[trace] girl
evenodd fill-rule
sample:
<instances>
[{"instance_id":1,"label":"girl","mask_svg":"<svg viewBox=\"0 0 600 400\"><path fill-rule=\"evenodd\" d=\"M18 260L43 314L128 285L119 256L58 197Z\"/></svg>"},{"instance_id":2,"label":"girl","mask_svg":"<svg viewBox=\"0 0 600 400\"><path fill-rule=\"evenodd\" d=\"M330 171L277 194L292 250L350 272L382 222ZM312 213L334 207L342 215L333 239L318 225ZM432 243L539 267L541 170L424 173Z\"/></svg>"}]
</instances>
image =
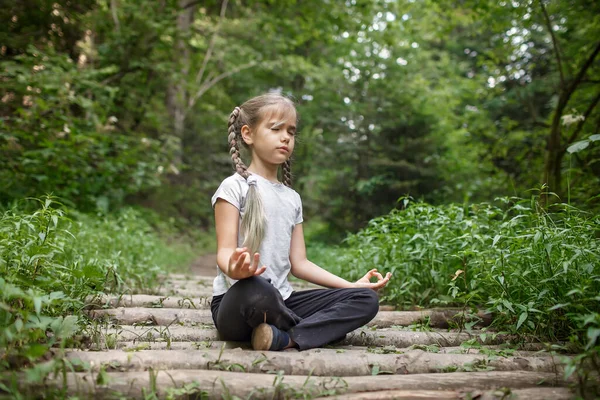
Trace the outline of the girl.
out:
<instances>
[{"instance_id":1,"label":"girl","mask_svg":"<svg viewBox=\"0 0 600 400\"><path fill-rule=\"evenodd\" d=\"M389 272L385 277L373 269L357 282L351 283L319 267L307 259L302 224L302 206L300 196L291 187L290 160L295 144L297 113L291 100L279 94L270 93L250 99L231 113L228 124L230 152L236 173L223 181L212 198L215 214L217 241L217 276L214 280L211 308L213 319L222 339L234 341L251 341L254 350L281 350L297 346L300 350L318 347L343 338L346 334L370 321L378 313L378 297L375 290L384 287L392 276ZM296 277L331 289L319 289L295 292L286 278L290 272ZM240 143L250 151L252 161L248 167L241 160L239 150ZM281 165L283 184L278 179L278 170ZM369 282L374 277L378 282Z\"/></svg>"}]
</instances>

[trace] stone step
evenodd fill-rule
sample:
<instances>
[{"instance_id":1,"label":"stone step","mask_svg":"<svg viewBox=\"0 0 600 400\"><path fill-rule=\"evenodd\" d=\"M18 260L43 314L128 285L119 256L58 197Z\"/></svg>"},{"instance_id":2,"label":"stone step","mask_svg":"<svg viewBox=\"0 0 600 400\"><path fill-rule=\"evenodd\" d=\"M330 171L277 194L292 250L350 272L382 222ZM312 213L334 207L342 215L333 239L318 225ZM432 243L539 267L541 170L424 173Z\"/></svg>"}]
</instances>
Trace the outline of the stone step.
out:
<instances>
[{"instance_id":1,"label":"stone step","mask_svg":"<svg viewBox=\"0 0 600 400\"><path fill-rule=\"evenodd\" d=\"M105 295L89 297L86 300L88 309L101 308L135 307L150 308L173 308L196 309L210 309L210 303L212 296L197 297L167 296L140 294L127 294L119 295L105 294ZM380 305L380 311L394 311L395 307L388 305Z\"/></svg>"},{"instance_id":2,"label":"stone step","mask_svg":"<svg viewBox=\"0 0 600 400\"><path fill-rule=\"evenodd\" d=\"M178 286L180 285L173 286L169 286L155 287L147 292L139 294L146 294L164 296L175 296L195 298L204 297L211 299L212 297L212 287L208 287L188 285Z\"/></svg>"},{"instance_id":3,"label":"stone step","mask_svg":"<svg viewBox=\"0 0 600 400\"><path fill-rule=\"evenodd\" d=\"M389 376L382 375L372 376L338 377L327 377L241 373L237 372L197 370L182 370L160 371L150 370L141 372L93 372L69 373L51 378L48 382L62 388L65 383L68 394L86 398L108 397L117 393L128 398L147 398L150 393L161 399L174 394L198 395L202 392L202 398L216 399L237 397L244 398L277 398L316 397L325 395L344 394L381 391L414 390L422 391L426 390L459 391L466 393L505 387L513 389L554 386L564 386L568 384L558 374L522 371L510 372L498 371L486 372L423 374Z\"/></svg>"},{"instance_id":4,"label":"stone step","mask_svg":"<svg viewBox=\"0 0 600 400\"><path fill-rule=\"evenodd\" d=\"M203 297L205 296L212 297L212 284L199 284L192 281L186 282L179 281L174 283L168 282L162 285L159 285L142 294L167 295L169 296L174 295L188 297ZM325 289L322 287L314 285L292 284L293 290L300 291L316 289Z\"/></svg>"},{"instance_id":5,"label":"stone step","mask_svg":"<svg viewBox=\"0 0 600 400\"><path fill-rule=\"evenodd\" d=\"M100 319L104 316L109 316L112 321L127 325L131 325L148 322L154 325L165 325L178 324L195 326L200 324L213 325L212 315L209 309L156 308L121 307L114 309L91 310L90 315L94 318ZM422 323L435 328L447 328L455 318L462 318L461 312L453 310L438 311L424 310L422 311L381 311L367 325L382 328L394 326L409 326ZM490 323L489 319L481 322Z\"/></svg>"},{"instance_id":6,"label":"stone step","mask_svg":"<svg viewBox=\"0 0 600 400\"><path fill-rule=\"evenodd\" d=\"M159 286L163 287L174 286L179 286L183 287L188 286L195 286L212 288L213 282L216 275L216 271L214 276L191 276L187 277L179 275L175 275L168 278L163 278L159 280ZM323 287L306 281L291 279L289 281L292 287L297 290L323 289Z\"/></svg>"},{"instance_id":7,"label":"stone step","mask_svg":"<svg viewBox=\"0 0 600 400\"><path fill-rule=\"evenodd\" d=\"M350 350L369 351L375 353L400 353L412 350L420 350L432 353L447 354L484 354L492 356L537 357L547 357L555 355L555 353L545 349L548 347L540 343L525 343L520 345L514 345L510 347L502 345L481 345L481 347L463 347L459 346L445 347L440 347L433 345L417 345L406 348L399 348L392 346L373 347L359 346L335 346L335 350L352 351ZM239 348L251 350L251 346L249 342L243 342L221 341L216 340L214 341L184 342L158 342L120 341L115 343L114 349L121 349L125 351L158 350L190 350L232 348ZM104 346L100 348L96 348L92 346L89 350L94 351L109 350ZM71 349L72 352L78 349ZM566 354L568 357L573 355Z\"/></svg>"},{"instance_id":8,"label":"stone step","mask_svg":"<svg viewBox=\"0 0 600 400\"><path fill-rule=\"evenodd\" d=\"M139 294L130 294L126 295L105 295L86 299L88 303L91 307L125 307L160 308L193 309L210 309L210 303L212 296L198 297L164 296Z\"/></svg>"},{"instance_id":9,"label":"stone step","mask_svg":"<svg viewBox=\"0 0 600 400\"><path fill-rule=\"evenodd\" d=\"M440 347L459 346L470 339L483 344L502 344L512 339L507 335L498 335L486 334L482 337L480 331L464 332L458 332L433 329L426 331L419 331L403 330L395 328L384 328L380 329L364 328L360 328L348 334L345 339L340 342L339 345L368 346L384 346L407 347L415 345L436 345Z\"/></svg>"},{"instance_id":10,"label":"stone step","mask_svg":"<svg viewBox=\"0 0 600 400\"><path fill-rule=\"evenodd\" d=\"M212 283L216 275L216 264L215 267L215 275L211 276L206 276L187 274L171 274L164 276L159 276L157 281L161 283L174 282L180 281L185 282L189 281L196 282L201 282L209 284L213 284Z\"/></svg>"},{"instance_id":11,"label":"stone step","mask_svg":"<svg viewBox=\"0 0 600 400\"><path fill-rule=\"evenodd\" d=\"M119 392L118 397L135 398L177 398L202 394L200 398L312 398L322 396L341 399L493 399L508 395L529 400L573 398L567 388L547 386L566 386L563 376L563 364L568 357L538 350L547 349L547 345L539 343L523 343L523 338L477 330L447 331L465 321L476 321L478 327L490 325L491 315L481 312L468 316L460 309L419 309L415 311L387 311L391 307L382 305L376 318L367 326L349 333L345 339L332 346L304 351L266 352L253 351L248 343L220 341L210 313L213 276L171 275L160 279L158 285L149 294L107 295L89 300L88 312L93 318L110 320L111 324L103 325L100 343L94 342L105 352L70 350L66 356L75 367L86 372L70 372L66 374L68 393L84 398L107 397ZM321 287L304 282L291 282L296 291ZM460 347L467 341L476 348ZM62 375L54 383L62 387ZM518 338L513 346L508 343Z\"/></svg>"},{"instance_id":12,"label":"stone step","mask_svg":"<svg viewBox=\"0 0 600 400\"><path fill-rule=\"evenodd\" d=\"M224 345L226 349L240 348L244 349L251 350L251 346L249 342L241 342L210 340L206 340L202 341L195 341L183 342L173 341L169 342L163 341L153 342L141 341L120 341L112 343L110 348L107 347L105 343L99 347L93 346L88 347L90 351L101 351L115 349L120 349L124 351L131 352L146 350L189 350L212 349L221 349Z\"/></svg>"},{"instance_id":13,"label":"stone step","mask_svg":"<svg viewBox=\"0 0 600 400\"><path fill-rule=\"evenodd\" d=\"M570 400L575 398L575 394L568 388L556 387L553 388L538 387L534 388L518 389L514 390L505 388L503 389L467 392L459 391L423 390L403 390L381 391L322 397L317 398L316 400L416 400L462 400L468 399L487 400L499 400L503 399L518 400Z\"/></svg>"},{"instance_id":14,"label":"stone step","mask_svg":"<svg viewBox=\"0 0 600 400\"><path fill-rule=\"evenodd\" d=\"M210 276L178 274L173 274L161 277L158 280L162 286L166 286L172 284L178 285L191 283L199 285L212 287L213 281L217 275L217 270L215 265L215 274ZM323 289L323 287L300 279L290 278L289 281L292 287L300 289Z\"/></svg>"},{"instance_id":15,"label":"stone step","mask_svg":"<svg viewBox=\"0 0 600 400\"><path fill-rule=\"evenodd\" d=\"M256 373L276 373L281 370L286 375L343 376L365 376L381 374L417 374L464 371L526 371L563 373L563 364L568 358L556 356L536 357L508 357L490 356L483 354L450 354L430 353L419 350L410 350L403 352L378 353L367 350L315 349L300 352L296 351L277 352L236 349L170 350L144 350L131 353L120 350L100 352L79 351L67 353L67 358L73 362L80 361L96 370L103 368L113 371L143 371L152 368L156 370L191 369L223 370Z\"/></svg>"},{"instance_id":16,"label":"stone step","mask_svg":"<svg viewBox=\"0 0 600 400\"><path fill-rule=\"evenodd\" d=\"M459 346L465 341L473 339L484 344L501 344L510 341L511 337L507 335L497 335L487 334L484 342L482 337L476 330L471 333L464 332L460 333L437 330L421 332L391 328L376 329L368 328L360 328L348 334L346 338L336 345L371 346L384 346L407 347L414 345L436 345L440 347ZM185 341L198 342L219 340L216 329L189 327L175 325L167 326L144 326L122 325L103 329L103 333L111 342L128 341L163 341L168 342Z\"/></svg>"}]
</instances>

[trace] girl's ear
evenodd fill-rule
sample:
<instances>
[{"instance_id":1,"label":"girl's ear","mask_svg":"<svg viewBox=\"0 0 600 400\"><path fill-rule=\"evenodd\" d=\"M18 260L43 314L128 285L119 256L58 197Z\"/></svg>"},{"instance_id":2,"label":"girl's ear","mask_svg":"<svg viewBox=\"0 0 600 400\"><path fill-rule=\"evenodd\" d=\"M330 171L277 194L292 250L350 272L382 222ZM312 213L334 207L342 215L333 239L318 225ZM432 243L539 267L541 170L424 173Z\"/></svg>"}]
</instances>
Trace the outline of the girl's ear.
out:
<instances>
[{"instance_id":1,"label":"girl's ear","mask_svg":"<svg viewBox=\"0 0 600 400\"><path fill-rule=\"evenodd\" d=\"M247 125L243 125L241 128L241 134L242 138L247 145L251 145L253 142L250 127Z\"/></svg>"}]
</instances>

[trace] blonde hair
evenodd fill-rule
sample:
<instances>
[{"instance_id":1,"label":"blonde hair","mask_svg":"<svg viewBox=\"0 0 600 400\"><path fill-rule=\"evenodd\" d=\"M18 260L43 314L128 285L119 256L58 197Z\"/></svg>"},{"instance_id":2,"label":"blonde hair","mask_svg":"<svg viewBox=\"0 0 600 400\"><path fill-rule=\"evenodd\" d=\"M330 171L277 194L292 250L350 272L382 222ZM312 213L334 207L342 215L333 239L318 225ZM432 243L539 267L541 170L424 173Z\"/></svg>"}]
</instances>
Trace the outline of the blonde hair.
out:
<instances>
[{"instance_id":1,"label":"blonde hair","mask_svg":"<svg viewBox=\"0 0 600 400\"><path fill-rule=\"evenodd\" d=\"M265 115L266 108L277 107L271 112L280 113L291 110L296 111L293 101L279 93L268 93L248 100L239 107L235 107L230 115L228 123L228 140L232 162L237 173L247 180L250 175L240 155L239 143L248 148L241 135L241 128L246 124L252 129L256 128L267 115ZM251 253L257 252L264 237L266 222L262 200L255 184L250 184L246 200L245 211L241 226L241 232L244 239L243 246L248 248ZM282 166L282 181L287 187L292 187L291 160L287 159Z\"/></svg>"}]
</instances>

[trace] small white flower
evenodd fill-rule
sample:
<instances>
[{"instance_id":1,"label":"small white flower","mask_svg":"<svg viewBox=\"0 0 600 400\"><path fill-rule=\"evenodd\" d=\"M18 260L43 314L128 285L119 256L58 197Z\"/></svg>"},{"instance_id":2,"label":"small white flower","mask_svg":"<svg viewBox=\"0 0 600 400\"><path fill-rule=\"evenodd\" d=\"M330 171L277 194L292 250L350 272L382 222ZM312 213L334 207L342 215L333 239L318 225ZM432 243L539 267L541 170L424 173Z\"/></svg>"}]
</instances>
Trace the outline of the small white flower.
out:
<instances>
[{"instance_id":1,"label":"small white flower","mask_svg":"<svg viewBox=\"0 0 600 400\"><path fill-rule=\"evenodd\" d=\"M566 114L568 115L564 115L561 117L563 125L568 126L569 126L575 123L585 120L585 117L582 115L570 114Z\"/></svg>"},{"instance_id":2,"label":"small white flower","mask_svg":"<svg viewBox=\"0 0 600 400\"><path fill-rule=\"evenodd\" d=\"M65 133L69 133L71 132L70 129L67 124L64 124L63 130Z\"/></svg>"},{"instance_id":3,"label":"small white flower","mask_svg":"<svg viewBox=\"0 0 600 400\"><path fill-rule=\"evenodd\" d=\"M108 119L108 121L110 124L114 124L118 122L118 118L114 116L110 116Z\"/></svg>"}]
</instances>

